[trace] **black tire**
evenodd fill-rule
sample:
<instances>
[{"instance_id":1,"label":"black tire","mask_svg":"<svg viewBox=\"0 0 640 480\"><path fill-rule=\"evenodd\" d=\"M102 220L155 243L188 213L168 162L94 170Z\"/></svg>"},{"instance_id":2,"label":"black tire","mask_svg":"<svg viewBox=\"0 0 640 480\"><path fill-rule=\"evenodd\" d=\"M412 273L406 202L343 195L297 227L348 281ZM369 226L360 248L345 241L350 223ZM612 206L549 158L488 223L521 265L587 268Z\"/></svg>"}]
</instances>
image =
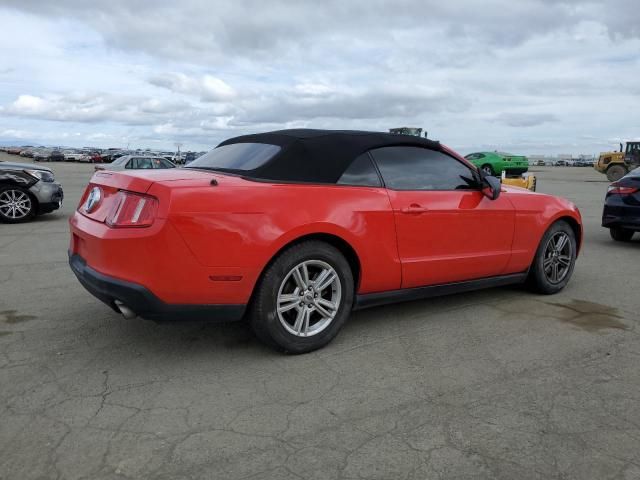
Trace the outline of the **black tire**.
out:
<instances>
[{"instance_id":1,"label":"black tire","mask_svg":"<svg viewBox=\"0 0 640 480\"><path fill-rule=\"evenodd\" d=\"M577 245L575 232L567 222L561 220L552 224L542 237L530 269L528 280L529 285L534 291L544 294L554 294L562 290L571 278L575 265L577 250ZM558 255L549 254L549 248L553 249L549 242L566 234L569 245L567 250L563 250L564 254ZM563 269L563 274L561 279L560 276L554 280L554 268ZM565 268L560 259L564 259L568 256L568 269L564 270Z\"/></svg>"},{"instance_id":2,"label":"black tire","mask_svg":"<svg viewBox=\"0 0 640 480\"><path fill-rule=\"evenodd\" d=\"M632 238L634 234L634 231L620 227L611 227L609 230L611 238L616 241L623 242L629 242Z\"/></svg>"},{"instance_id":3,"label":"black tire","mask_svg":"<svg viewBox=\"0 0 640 480\"><path fill-rule=\"evenodd\" d=\"M29 221L35 216L36 210L36 204L34 198L30 195L28 191L20 187L14 186L2 186L0 189L0 222L5 223L21 223ZM9 202L13 199L24 199L17 204L19 208L15 209L9 206Z\"/></svg>"},{"instance_id":4,"label":"black tire","mask_svg":"<svg viewBox=\"0 0 640 480\"><path fill-rule=\"evenodd\" d=\"M618 180L627 174L627 170L625 166L621 165L612 165L607 169L606 174L608 181L614 182Z\"/></svg>"},{"instance_id":5,"label":"black tire","mask_svg":"<svg viewBox=\"0 0 640 480\"><path fill-rule=\"evenodd\" d=\"M284 251L267 267L257 286L249 308L249 321L257 337L266 344L278 350L296 354L310 352L326 345L335 337L350 315L354 298L354 285L353 274L348 262L338 249L322 241L310 240L293 246ZM293 281L292 271L303 262L320 263L329 265L337 275L340 291L339 301L335 302L338 306L333 317L322 330L308 336L302 336L291 333L284 325L288 321L280 318L286 314L277 312L278 298L280 292L287 285L293 285L298 291L297 282L286 284ZM304 315L305 303L294 308L288 315L295 316ZM323 317L317 311L313 318L322 317L316 322L309 319L307 325L319 325ZM315 308L307 304L307 308ZM296 326L288 324L292 329Z\"/></svg>"},{"instance_id":6,"label":"black tire","mask_svg":"<svg viewBox=\"0 0 640 480\"><path fill-rule=\"evenodd\" d=\"M495 176L495 174L493 168L490 164L484 164L486 165L482 165L481 168L487 175Z\"/></svg>"}]
</instances>

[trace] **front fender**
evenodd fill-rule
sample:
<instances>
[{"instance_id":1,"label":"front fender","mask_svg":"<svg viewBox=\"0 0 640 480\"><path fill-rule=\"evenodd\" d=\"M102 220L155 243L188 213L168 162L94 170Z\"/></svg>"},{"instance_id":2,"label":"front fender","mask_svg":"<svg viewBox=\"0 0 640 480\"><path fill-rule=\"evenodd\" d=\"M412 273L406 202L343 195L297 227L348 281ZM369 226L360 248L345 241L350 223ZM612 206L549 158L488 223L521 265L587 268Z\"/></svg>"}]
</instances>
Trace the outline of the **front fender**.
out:
<instances>
[{"instance_id":1,"label":"front fender","mask_svg":"<svg viewBox=\"0 0 640 480\"><path fill-rule=\"evenodd\" d=\"M27 189L34 185L38 180L33 177L25 172L21 170L0 170L0 186L8 185L15 186Z\"/></svg>"},{"instance_id":2,"label":"front fender","mask_svg":"<svg viewBox=\"0 0 640 480\"><path fill-rule=\"evenodd\" d=\"M555 222L564 218L568 219L576 229L579 252L583 239L582 220L579 210L572 202L562 198L544 194L540 194L520 189L506 187L508 195L514 206L516 214L516 223L512 251L512 256L509 266L510 272L517 272L524 271L529 268L542 237L549 227Z\"/></svg>"}]
</instances>

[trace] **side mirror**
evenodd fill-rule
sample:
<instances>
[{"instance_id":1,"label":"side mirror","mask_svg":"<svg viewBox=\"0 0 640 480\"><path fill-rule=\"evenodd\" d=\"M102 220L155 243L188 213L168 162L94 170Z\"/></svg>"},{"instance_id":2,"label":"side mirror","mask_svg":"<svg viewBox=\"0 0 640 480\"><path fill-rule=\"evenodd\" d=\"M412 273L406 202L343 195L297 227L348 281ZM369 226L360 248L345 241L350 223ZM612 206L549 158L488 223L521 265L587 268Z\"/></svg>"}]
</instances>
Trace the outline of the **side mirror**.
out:
<instances>
[{"instance_id":1,"label":"side mirror","mask_svg":"<svg viewBox=\"0 0 640 480\"><path fill-rule=\"evenodd\" d=\"M497 177L486 175L481 175L481 186L482 192L485 196L491 200L495 200L499 197L501 190L501 181Z\"/></svg>"}]
</instances>

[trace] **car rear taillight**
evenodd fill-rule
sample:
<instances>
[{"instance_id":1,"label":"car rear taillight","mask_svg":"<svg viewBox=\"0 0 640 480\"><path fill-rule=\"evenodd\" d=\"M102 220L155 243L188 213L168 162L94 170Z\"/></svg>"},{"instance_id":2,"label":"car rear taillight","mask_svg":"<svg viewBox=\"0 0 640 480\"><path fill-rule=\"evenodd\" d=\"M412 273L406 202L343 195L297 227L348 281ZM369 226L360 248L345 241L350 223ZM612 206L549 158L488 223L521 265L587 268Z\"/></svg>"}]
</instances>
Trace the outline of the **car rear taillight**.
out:
<instances>
[{"instance_id":1,"label":"car rear taillight","mask_svg":"<svg viewBox=\"0 0 640 480\"><path fill-rule=\"evenodd\" d=\"M622 186L613 182L608 188L607 194L630 195L640 190L636 187Z\"/></svg>"},{"instance_id":2,"label":"car rear taillight","mask_svg":"<svg viewBox=\"0 0 640 480\"><path fill-rule=\"evenodd\" d=\"M119 191L114 206L107 216L106 221L107 225L114 228L129 227L147 227L152 225L156 215L158 202L156 198L151 196L123 191Z\"/></svg>"}]
</instances>

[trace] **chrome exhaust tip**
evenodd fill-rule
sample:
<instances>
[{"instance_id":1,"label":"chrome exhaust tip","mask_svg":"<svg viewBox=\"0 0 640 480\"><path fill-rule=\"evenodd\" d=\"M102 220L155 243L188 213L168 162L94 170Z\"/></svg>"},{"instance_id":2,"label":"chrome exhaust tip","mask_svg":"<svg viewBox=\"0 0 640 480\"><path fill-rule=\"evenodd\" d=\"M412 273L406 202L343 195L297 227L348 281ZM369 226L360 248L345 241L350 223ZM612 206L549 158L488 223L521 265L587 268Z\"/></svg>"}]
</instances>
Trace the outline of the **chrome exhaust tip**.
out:
<instances>
[{"instance_id":1,"label":"chrome exhaust tip","mask_svg":"<svg viewBox=\"0 0 640 480\"><path fill-rule=\"evenodd\" d=\"M115 300L114 302L116 306L125 319L130 320L128 319L133 319L137 317L137 314L122 302L118 300Z\"/></svg>"}]
</instances>

